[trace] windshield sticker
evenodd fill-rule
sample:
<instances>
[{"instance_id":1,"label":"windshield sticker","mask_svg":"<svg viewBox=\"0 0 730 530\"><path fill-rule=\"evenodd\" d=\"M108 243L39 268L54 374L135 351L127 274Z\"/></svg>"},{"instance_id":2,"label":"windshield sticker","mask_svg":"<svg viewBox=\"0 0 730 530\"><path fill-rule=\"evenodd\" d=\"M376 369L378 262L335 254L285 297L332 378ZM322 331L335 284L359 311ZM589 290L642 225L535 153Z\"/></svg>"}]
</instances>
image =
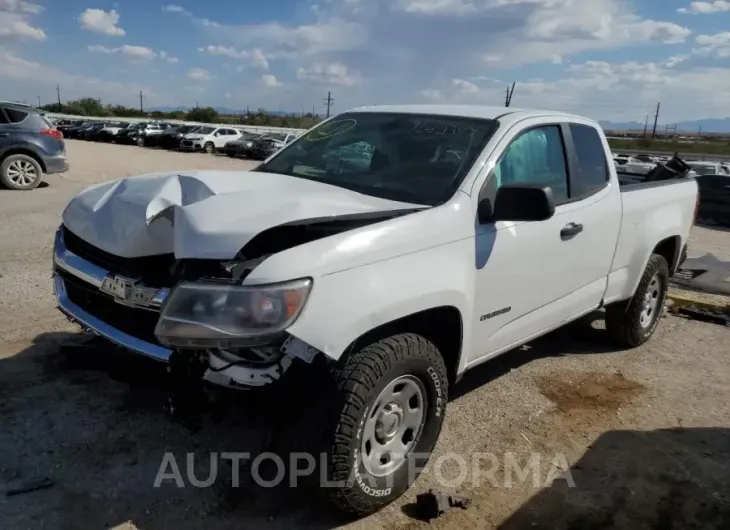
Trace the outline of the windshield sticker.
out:
<instances>
[{"instance_id":1,"label":"windshield sticker","mask_svg":"<svg viewBox=\"0 0 730 530\"><path fill-rule=\"evenodd\" d=\"M472 128L466 127L460 127L450 124L446 124L435 122L428 122L420 121L415 123L408 133L412 134L435 135L441 136L448 135L472 134L476 131Z\"/></svg>"},{"instance_id":2,"label":"windshield sticker","mask_svg":"<svg viewBox=\"0 0 730 530\"><path fill-rule=\"evenodd\" d=\"M357 124L357 120L353 119L345 119L331 122L324 125L311 132L307 135L306 139L310 141L317 141L336 136L352 130Z\"/></svg>"}]
</instances>

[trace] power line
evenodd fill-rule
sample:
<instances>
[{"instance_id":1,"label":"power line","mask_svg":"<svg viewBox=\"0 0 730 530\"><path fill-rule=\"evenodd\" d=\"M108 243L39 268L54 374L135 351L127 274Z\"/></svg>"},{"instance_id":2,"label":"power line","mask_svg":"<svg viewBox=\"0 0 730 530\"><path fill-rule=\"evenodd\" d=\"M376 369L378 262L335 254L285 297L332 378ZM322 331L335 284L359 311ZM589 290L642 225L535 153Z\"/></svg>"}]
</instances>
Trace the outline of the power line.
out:
<instances>
[{"instance_id":1,"label":"power line","mask_svg":"<svg viewBox=\"0 0 730 530\"><path fill-rule=\"evenodd\" d=\"M331 96L331 92L328 92L327 98L324 98L325 105L327 110L326 113L326 117L329 118L330 114L331 108L334 102L334 100Z\"/></svg>"}]
</instances>

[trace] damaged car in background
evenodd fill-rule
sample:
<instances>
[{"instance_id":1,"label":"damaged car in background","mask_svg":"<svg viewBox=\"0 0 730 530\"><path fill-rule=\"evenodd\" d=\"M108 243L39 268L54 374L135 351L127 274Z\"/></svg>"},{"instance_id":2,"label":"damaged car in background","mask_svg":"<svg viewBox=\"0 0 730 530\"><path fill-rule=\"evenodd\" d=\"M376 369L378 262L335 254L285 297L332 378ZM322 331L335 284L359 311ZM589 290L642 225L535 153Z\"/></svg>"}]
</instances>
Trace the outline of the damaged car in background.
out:
<instances>
[{"instance_id":1,"label":"damaged car in background","mask_svg":"<svg viewBox=\"0 0 730 530\"><path fill-rule=\"evenodd\" d=\"M649 340L660 321L669 279L684 255L697 204L697 183L668 167L646 183L620 184L606 139L597 122L569 114L485 106L372 106L340 114L305 133L251 171L196 171L148 175L97 184L81 192L66 207L54 243L54 290L60 310L78 325L124 348L165 363L192 389L196 381L274 394L292 379L302 382L303 391L288 398L292 407L307 403L289 436L306 441L309 452L325 456L319 476L337 486L321 488L340 509L359 514L372 513L400 496L418 476L440 436L451 386L469 369L598 309L605 309L607 333L622 347L635 347Z\"/></svg>"}]
</instances>

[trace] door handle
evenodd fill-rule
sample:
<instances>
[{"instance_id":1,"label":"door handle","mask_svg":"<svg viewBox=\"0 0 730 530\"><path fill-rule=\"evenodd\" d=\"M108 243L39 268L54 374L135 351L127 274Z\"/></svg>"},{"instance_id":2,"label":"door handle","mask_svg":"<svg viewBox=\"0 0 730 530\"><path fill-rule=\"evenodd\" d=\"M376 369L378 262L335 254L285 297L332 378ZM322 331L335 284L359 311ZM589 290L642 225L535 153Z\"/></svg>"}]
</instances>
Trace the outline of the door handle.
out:
<instances>
[{"instance_id":1,"label":"door handle","mask_svg":"<svg viewBox=\"0 0 730 530\"><path fill-rule=\"evenodd\" d=\"M561 239L564 240L570 239L580 233L583 229L583 225L572 222L563 227L560 233Z\"/></svg>"}]
</instances>

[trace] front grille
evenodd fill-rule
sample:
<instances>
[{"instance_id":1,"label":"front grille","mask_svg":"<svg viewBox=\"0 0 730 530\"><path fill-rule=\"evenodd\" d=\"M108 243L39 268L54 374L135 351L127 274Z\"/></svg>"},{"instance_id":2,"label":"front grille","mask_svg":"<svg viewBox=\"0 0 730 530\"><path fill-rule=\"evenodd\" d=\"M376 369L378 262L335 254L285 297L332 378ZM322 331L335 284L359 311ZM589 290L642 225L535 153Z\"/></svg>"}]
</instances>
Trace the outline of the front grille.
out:
<instances>
[{"instance_id":1,"label":"front grille","mask_svg":"<svg viewBox=\"0 0 730 530\"><path fill-rule=\"evenodd\" d=\"M127 277L139 279L146 285L156 287L172 287L175 283L172 270L176 260L173 254L168 254L136 258L126 258L113 255L90 244L74 234L63 225L63 236L65 245L69 251L86 260L113 273Z\"/></svg>"},{"instance_id":2,"label":"front grille","mask_svg":"<svg viewBox=\"0 0 730 530\"><path fill-rule=\"evenodd\" d=\"M158 344L154 331L160 313L143 309L128 307L115 302L113 298L90 285L60 269L56 267L56 271L63 279L67 294L70 301L85 311L107 324L122 332L147 342Z\"/></svg>"}]
</instances>

